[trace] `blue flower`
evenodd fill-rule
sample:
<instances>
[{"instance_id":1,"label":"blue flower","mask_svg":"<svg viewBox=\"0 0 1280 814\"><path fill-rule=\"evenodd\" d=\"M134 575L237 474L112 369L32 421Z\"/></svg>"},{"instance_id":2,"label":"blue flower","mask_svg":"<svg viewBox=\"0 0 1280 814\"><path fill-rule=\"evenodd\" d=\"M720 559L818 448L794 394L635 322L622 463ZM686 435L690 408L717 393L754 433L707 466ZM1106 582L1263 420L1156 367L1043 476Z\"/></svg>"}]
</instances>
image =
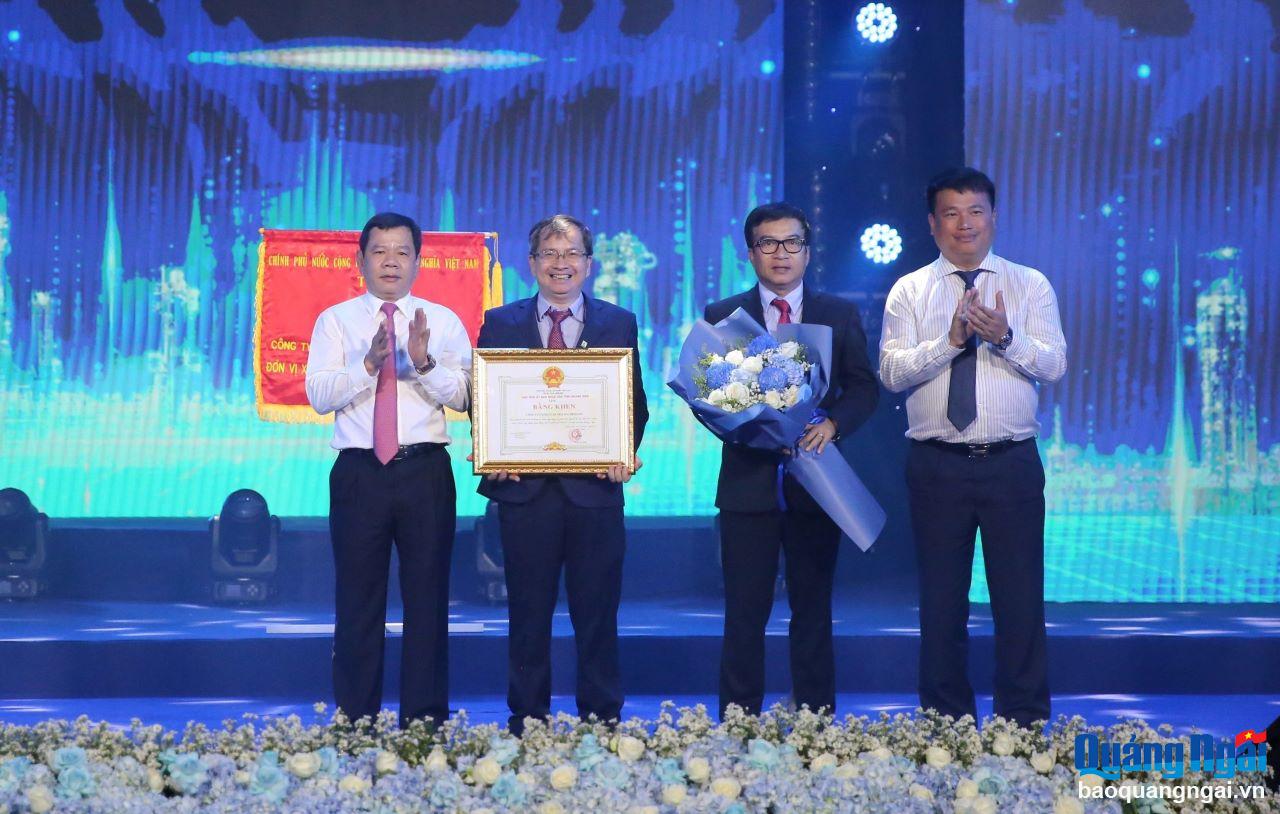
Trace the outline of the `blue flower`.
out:
<instances>
[{"instance_id":1,"label":"blue flower","mask_svg":"<svg viewBox=\"0 0 1280 814\"><path fill-rule=\"evenodd\" d=\"M86 753L82 747L61 747L54 752L50 765L55 772L61 772L69 768L86 766L87 762Z\"/></svg>"},{"instance_id":2,"label":"blue flower","mask_svg":"<svg viewBox=\"0 0 1280 814\"><path fill-rule=\"evenodd\" d=\"M462 792L460 782L453 773L443 773L432 785L428 797L428 801L434 808L442 810L453 810Z\"/></svg>"},{"instance_id":3,"label":"blue flower","mask_svg":"<svg viewBox=\"0 0 1280 814\"><path fill-rule=\"evenodd\" d=\"M96 790L96 785L86 765L72 765L59 772L56 792L58 796L65 799L84 798L93 795Z\"/></svg>"},{"instance_id":4,"label":"blue flower","mask_svg":"<svg viewBox=\"0 0 1280 814\"><path fill-rule=\"evenodd\" d=\"M597 782L604 788L621 790L629 784L630 780L629 771L623 762L615 756L609 756L597 765L594 772Z\"/></svg>"},{"instance_id":5,"label":"blue flower","mask_svg":"<svg viewBox=\"0 0 1280 814\"><path fill-rule=\"evenodd\" d=\"M778 366L771 365L763 369L759 376L759 385L762 391L780 391L786 388L789 383L787 373Z\"/></svg>"},{"instance_id":6,"label":"blue flower","mask_svg":"<svg viewBox=\"0 0 1280 814\"><path fill-rule=\"evenodd\" d=\"M805 374L803 366L799 363L787 358L775 359L769 366L776 367L785 373L788 385L801 385L804 381Z\"/></svg>"},{"instance_id":7,"label":"blue flower","mask_svg":"<svg viewBox=\"0 0 1280 814\"><path fill-rule=\"evenodd\" d=\"M527 795L527 789L512 772L504 772L491 788L490 793L494 800L504 806L511 808L519 808L524 805Z\"/></svg>"},{"instance_id":8,"label":"blue flower","mask_svg":"<svg viewBox=\"0 0 1280 814\"><path fill-rule=\"evenodd\" d=\"M167 769L171 785L179 792L185 794L191 794L196 793L208 778L208 767L199 756L189 753L180 754L170 763Z\"/></svg>"},{"instance_id":9,"label":"blue flower","mask_svg":"<svg viewBox=\"0 0 1280 814\"><path fill-rule=\"evenodd\" d=\"M278 765L278 755L273 749L263 753L253 771L249 789L251 794L262 797L274 803L282 802L288 793L289 785L289 778Z\"/></svg>"},{"instance_id":10,"label":"blue flower","mask_svg":"<svg viewBox=\"0 0 1280 814\"><path fill-rule=\"evenodd\" d=\"M1008 781L1000 774L985 766L980 766L972 775L973 780L977 783L980 792L987 795L997 796L1003 793L1008 787Z\"/></svg>"},{"instance_id":11,"label":"blue flower","mask_svg":"<svg viewBox=\"0 0 1280 814\"><path fill-rule=\"evenodd\" d=\"M587 771L599 764L605 759L605 754L595 735L590 732L583 736L574 753L580 771Z\"/></svg>"},{"instance_id":12,"label":"blue flower","mask_svg":"<svg viewBox=\"0 0 1280 814\"><path fill-rule=\"evenodd\" d=\"M505 738L499 735L494 735L489 742L489 754L499 765L506 767L515 760L519 753L519 744L514 738Z\"/></svg>"},{"instance_id":13,"label":"blue flower","mask_svg":"<svg viewBox=\"0 0 1280 814\"><path fill-rule=\"evenodd\" d=\"M0 795L7 794L17 789L31 762L27 757L14 757L0 763Z\"/></svg>"},{"instance_id":14,"label":"blue flower","mask_svg":"<svg viewBox=\"0 0 1280 814\"><path fill-rule=\"evenodd\" d=\"M754 739L749 742L746 762L755 769L767 772L772 771L779 763L779 753L777 747L764 739Z\"/></svg>"},{"instance_id":15,"label":"blue flower","mask_svg":"<svg viewBox=\"0 0 1280 814\"><path fill-rule=\"evenodd\" d=\"M663 758L654 766L654 774L664 786L685 784L687 778L686 773L681 767L679 761L673 758Z\"/></svg>"},{"instance_id":16,"label":"blue flower","mask_svg":"<svg viewBox=\"0 0 1280 814\"><path fill-rule=\"evenodd\" d=\"M757 374L755 374L745 368L735 368L730 375L730 381L748 385L757 379Z\"/></svg>"},{"instance_id":17,"label":"blue flower","mask_svg":"<svg viewBox=\"0 0 1280 814\"><path fill-rule=\"evenodd\" d=\"M778 343L774 337L768 334L763 334L755 338L747 345L746 352L747 355L758 355L769 349L777 347Z\"/></svg>"},{"instance_id":18,"label":"blue flower","mask_svg":"<svg viewBox=\"0 0 1280 814\"><path fill-rule=\"evenodd\" d=\"M735 369L731 363L722 361L713 364L708 367L706 373L706 380L707 384L710 389L718 389L724 387L729 381L731 375Z\"/></svg>"},{"instance_id":19,"label":"blue flower","mask_svg":"<svg viewBox=\"0 0 1280 814\"><path fill-rule=\"evenodd\" d=\"M317 756L321 759L321 763L319 772L324 775L333 777L339 773L340 765L339 755L334 747L325 746L316 751Z\"/></svg>"}]
</instances>

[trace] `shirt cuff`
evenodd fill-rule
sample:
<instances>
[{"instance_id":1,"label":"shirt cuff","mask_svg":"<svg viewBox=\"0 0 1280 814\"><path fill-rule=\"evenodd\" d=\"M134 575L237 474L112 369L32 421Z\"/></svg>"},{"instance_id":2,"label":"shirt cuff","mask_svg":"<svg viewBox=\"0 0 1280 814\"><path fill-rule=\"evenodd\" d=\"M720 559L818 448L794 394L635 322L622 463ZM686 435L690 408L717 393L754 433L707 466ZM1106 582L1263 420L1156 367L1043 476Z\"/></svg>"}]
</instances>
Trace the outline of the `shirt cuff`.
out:
<instances>
[{"instance_id":1,"label":"shirt cuff","mask_svg":"<svg viewBox=\"0 0 1280 814\"><path fill-rule=\"evenodd\" d=\"M1014 338L1002 353L994 345L992 349L1001 354L1007 361L1025 367L1033 355L1033 348L1030 340L1019 332L1015 332Z\"/></svg>"},{"instance_id":2,"label":"shirt cuff","mask_svg":"<svg viewBox=\"0 0 1280 814\"><path fill-rule=\"evenodd\" d=\"M958 348L951 344L948 333L932 341L931 355L935 359L945 359L949 361L960 355L964 350L964 348Z\"/></svg>"},{"instance_id":3,"label":"shirt cuff","mask_svg":"<svg viewBox=\"0 0 1280 814\"><path fill-rule=\"evenodd\" d=\"M426 387L431 389L435 392L439 392L445 386L452 382L452 373L436 358L436 364L426 374L416 374L419 381Z\"/></svg>"},{"instance_id":4,"label":"shirt cuff","mask_svg":"<svg viewBox=\"0 0 1280 814\"><path fill-rule=\"evenodd\" d=\"M364 357L360 355L352 364L347 367L347 373L353 394L376 386L377 374L369 374L365 366Z\"/></svg>"}]
</instances>

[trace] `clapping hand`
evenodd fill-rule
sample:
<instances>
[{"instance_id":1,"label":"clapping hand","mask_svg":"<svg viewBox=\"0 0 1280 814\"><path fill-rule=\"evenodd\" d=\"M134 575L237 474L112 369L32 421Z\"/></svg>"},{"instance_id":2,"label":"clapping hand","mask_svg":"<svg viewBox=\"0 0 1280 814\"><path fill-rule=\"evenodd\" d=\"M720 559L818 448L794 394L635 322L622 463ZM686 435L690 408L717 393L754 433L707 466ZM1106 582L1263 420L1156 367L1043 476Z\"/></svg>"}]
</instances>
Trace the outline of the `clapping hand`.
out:
<instances>
[{"instance_id":1,"label":"clapping hand","mask_svg":"<svg viewBox=\"0 0 1280 814\"><path fill-rule=\"evenodd\" d=\"M951 321L948 337L951 345L958 348L964 347L968 340L975 332L975 328L970 320L974 307L981 307L978 303L978 292L976 288L970 288L965 291L959 300Z\"/></svg>"},{"instance_id":2,"label":"clapping hand","mask_svg":"<svg viewBox=\"0 0 1280 814\"><path fill-rule=\"evenodd\" d=\"M996 292L995 309L987 308L976 301L969 309L969 324L981 339L993 344L998 344L1003 340L1009 330L1009 326L1001 290Z\"/></svg>"},{"instance_id":3,"label":"clapping hand","mask_svg":"<svg viewBox=\"0 0 1280 814\"><path fill-rule=\"evenodd\" d=\"M428 363L428 345L431 331L427 324L426 316L424 310L420 308L415 311L414 319L410 321L408 338L406 349L411 360L416 368L423 368Z\"/></svg>"},{"instance_id":4,"label":"clapping hand","mask_svg":"<svg viewBox=\"0 0 1280 814\"><path fill-rule=\"evenodd\" d=\"M383 365L386 359L392 350L389 338L385 318L379 322L378 328L371 341L369 350L364 357L365 368L370 375L376 375Z\"/></svg>"}]
</instances>

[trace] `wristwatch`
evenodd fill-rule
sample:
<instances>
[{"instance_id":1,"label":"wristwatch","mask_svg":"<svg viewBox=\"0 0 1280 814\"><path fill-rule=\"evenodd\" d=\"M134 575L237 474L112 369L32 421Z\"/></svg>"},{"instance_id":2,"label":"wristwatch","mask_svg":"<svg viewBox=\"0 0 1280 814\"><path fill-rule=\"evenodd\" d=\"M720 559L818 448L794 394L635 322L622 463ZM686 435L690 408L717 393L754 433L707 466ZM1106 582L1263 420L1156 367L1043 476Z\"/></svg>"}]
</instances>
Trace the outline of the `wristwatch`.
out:
<instances>
[{"instance_id":1,"label":"wristwatch","mask_svg":"<svg viewBox=\"0 0 1280 814\"><path fill-rule=\"evenodd\" d=\"M418 375L425 375L435 368L437 363L432 355L428 354L426 358L426 362L421 366L416 366L415 370Z\"/></svg>"},{"instance_id":2,"label":"wristwatch","mask_svg":"<svg viewBox=\"0 0 1280 814\"><path fill-rule=\"evenodd\" d=\"M1006 351L1013 341L1013 332L1011 327L1010 327L1000 341L995 345L998 350L1002 352Z\"/></svg>"}]
</instances>

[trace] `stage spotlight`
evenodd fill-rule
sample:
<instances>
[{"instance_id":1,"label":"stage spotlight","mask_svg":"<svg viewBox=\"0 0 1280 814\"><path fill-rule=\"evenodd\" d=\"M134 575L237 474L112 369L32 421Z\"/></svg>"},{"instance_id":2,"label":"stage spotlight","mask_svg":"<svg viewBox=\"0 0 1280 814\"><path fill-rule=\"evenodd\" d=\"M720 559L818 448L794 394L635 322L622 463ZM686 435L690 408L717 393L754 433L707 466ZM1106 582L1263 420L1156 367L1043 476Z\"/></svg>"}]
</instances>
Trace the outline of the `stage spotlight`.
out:
<instances>
[{"instance_id":1,"label":"stage spotlight","mask_svg":"<svg viewBox=\"0 0 1280 814\"><path fill-rule=\"evenodd\" d=\"M273 579L277 568L280 521L270 513L266 500L256 490L240 489L230 494L224 502L221 512L210 520L211 562L213 576L213 596L215 601L237 603L266 601L274 592Z\"/></svg>"},{"instance_id":2,"label":"stage spotlight","mask_svg":"<svg viewBox=\"0 0 1280 814\"><path fill-rule=\"evenodd\" d=\"M41 587L40 578L46 557L45 539L47 534L48 517L37 510L24 492L15 488L0 489L0 599L31 599L37 596Z\"/></svg>"},{"instance_id":3,"label":"stage spotlight","mask_svg":"<svg viewBox=\"0 0 1280 814\"><path fill-rule=\"evenodd\" d=\"M895 35L898 27L897 17L892 7L882 3L868 3L858 10L855 20L857 31L864 39L874 44L879 44L887 41Z\"/></svg>"},{"instance_id":4,"label":"stage spotlight","mask_svg":"<svg viewBox=\"0 0 1280 814\"><path fill-rule=\"evenodd\" d=\"M896 229L886 224L878 223L865 228L860 238L861 250L867 258L878 264L887 264L893 262L900 255L902 248L902 238Z\"/></svg>"}]
</instances>

